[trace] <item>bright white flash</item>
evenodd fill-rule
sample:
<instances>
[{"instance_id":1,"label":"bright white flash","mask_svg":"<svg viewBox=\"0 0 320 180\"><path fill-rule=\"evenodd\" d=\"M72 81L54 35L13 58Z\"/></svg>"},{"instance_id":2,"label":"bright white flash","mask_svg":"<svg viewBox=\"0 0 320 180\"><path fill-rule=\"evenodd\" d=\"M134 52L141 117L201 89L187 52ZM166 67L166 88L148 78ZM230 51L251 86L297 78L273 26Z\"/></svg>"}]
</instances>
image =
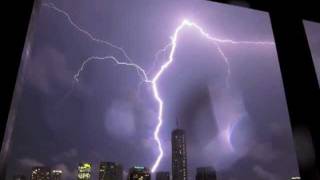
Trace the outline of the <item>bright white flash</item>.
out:
<instances>
[{"instance_id":1,"label":"bright white flash","mask_svg":"<svg viewBox=\"0 0 320 180\"><path fill-rule=\"evenodd\" d=\"M128 55L124 49L111 43L107 41L96 38L91 34L87 31L79 27L72 19L68 13L58 8L52 3L44 3L43 5L52 9L62 14L67 18L69 23L75 28L79 31L86 35L92 40L99 43L109 46L118 50L122 53L128 62L119 61L116 57L112 56L108 56L102 57L94 56L90 57L83 62L80 68L74 76L74 81L79 83L79 78L80 74L88 63L94 60L108 60L113 62L117 64L133 68L137 71L143 82L145 82L151 85L154 97L158 104L158 111L157 124L153 135L157 145L159 153L151 168L151 172L155 172L160 163L162 158L164 154L161 142L159 135L163 121L163 116L164 102L159 93L158 88L158 81L167 68L169 68L173 61L174 61L174 57L178 43L180 33L183 29L188 28L192 28L198 33L199 33L208 40L212 42L215 47L218 51L227 66L226 86L229 86L229 77L231 73L230 68L230 64L228 59L219 45L220 44L248 45L274 45L274 42L262 41L237 41L229 39L221 39L213 36L206 32L202 27L191 21L187 20L183 20L181 24L176 28L171 38L171 42L164 47L165 48L159 50L155 56L157 58L158 54L164 52L169 51L169 55L166 61L162 64L153 77L149 77L147 72L142 67L137 64L133 63L132 59Z\"/></svg>"}]
</instances>

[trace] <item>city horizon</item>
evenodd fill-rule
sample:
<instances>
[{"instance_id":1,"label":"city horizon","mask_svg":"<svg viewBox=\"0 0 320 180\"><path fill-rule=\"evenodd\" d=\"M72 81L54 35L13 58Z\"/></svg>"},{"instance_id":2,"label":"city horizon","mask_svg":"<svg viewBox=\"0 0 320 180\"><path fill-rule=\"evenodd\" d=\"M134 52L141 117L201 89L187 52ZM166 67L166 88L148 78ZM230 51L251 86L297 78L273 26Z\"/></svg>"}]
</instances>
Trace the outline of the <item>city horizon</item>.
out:
<instances>
[{"instance_id":1,"label":"city horizon","mask_svg":"<svg viewBox=\"0 0 320 180\"><path fill-rule=\"evenodd\" d=\"M94 170L91 162L79 162L78 164L77 173L73 176L79 180L92 180L91 176L95 173L99 173L99 180L108 180L106 179L122 180L126 179L131 180L129 177L131 176L130 169L142 169L147 171L153 179L160 180L164 180L177 179L175 180L184 179L196 179L198 175L198 172L194 178L187 175L188 168L186 164L184 168L172 162L181 161L186 160L186 153L183 158L173 157L171 164L172 168L172 171L160 171L152 172L149 167L143 166L136 164L132 165L127 171L122 168L121 162L100 161L98 168ZM16 174L13 176L13 180L26 180L26 177L31 177L31 180L45 179L47 178L51 180L63 180L63 171L59 169L53 169L45 165L41 166L32 167L31 171L30 176L22 174ZM180 136L186 132L178 126L178 120L177 122L177 127L172 130L172 138L174 141L172 147L172 154L186 147L185 145L187 142L176 141L176 136ZM217 176L216 171L213 166L201 166L196 168L198 169L211 168L210 173L214 173L214 177L208 178L199 178L199 180L217 180ZM120 168L119 171L122 173L115 175L105 171L110 171L110 166L116 166ZM164 178L162 177L158 177L158 174L168 173L168 177ZM181 174L177 174L181 170L186 171L186 175ZM49 173L43 173L36 172L42 170ZM104 167L108 165L109 167ZM182 147L180 147L181 145L182 142ZM108 170L105 168L109 168ZM206 174L203 175L206 176Z\"/></svg>"}]
</instances>

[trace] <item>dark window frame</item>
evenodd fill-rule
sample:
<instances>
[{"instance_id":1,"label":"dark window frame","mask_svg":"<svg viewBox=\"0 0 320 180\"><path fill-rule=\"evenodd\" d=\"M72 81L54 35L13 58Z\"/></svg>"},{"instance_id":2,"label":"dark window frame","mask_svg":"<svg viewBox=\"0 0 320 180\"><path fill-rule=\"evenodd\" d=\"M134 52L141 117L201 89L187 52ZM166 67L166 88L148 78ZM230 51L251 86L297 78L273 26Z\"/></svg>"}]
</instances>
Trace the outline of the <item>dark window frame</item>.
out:
<instances>
[{"instance_id":1,"label":"dark window frame","mask_svg":"<svg viewBox=\"0 0 320 180\"><path fill-rule=\"evenodd\" d=\"M236 1L220 0L211 0L211 1L240 6L245 3L250 8L265 11L270 14L271 22L276 44L281 72L287 101L290 119L293 130L302 126L306 128L310 131L316 156L316 162L315 166L306 168L299 165L301 175L302 179L314 179L314 174L316 169L320 170L320 160L319 156L320 152L320 125L315 121L320 119L320 114L319 110L320 104L319 97L320 91L316 75L308 42L303 24L303 19L320 23L320 12L317 8L316 2L306 1L301 0L287 4L285 9L280 5L279 1L273 0L240 0ZM3 78L0 96L0 107L1 111L0 116L0 139L2 144L6 127L8 115L10 108L22 53L27 32L30 18L33 8L34 0L24 0L18 4L14 1L8 6L3 6L11 12L15 12L13 16L5 17L7 21L3 27L8 27L9 33L5 42L6 46L5 57L11 57L2 59L6 64L1 66L1 77ZM0 170L0 178L5 177L6 168ZM0 162L5 164L7 162Z\"/></svg>"}]
</instances>

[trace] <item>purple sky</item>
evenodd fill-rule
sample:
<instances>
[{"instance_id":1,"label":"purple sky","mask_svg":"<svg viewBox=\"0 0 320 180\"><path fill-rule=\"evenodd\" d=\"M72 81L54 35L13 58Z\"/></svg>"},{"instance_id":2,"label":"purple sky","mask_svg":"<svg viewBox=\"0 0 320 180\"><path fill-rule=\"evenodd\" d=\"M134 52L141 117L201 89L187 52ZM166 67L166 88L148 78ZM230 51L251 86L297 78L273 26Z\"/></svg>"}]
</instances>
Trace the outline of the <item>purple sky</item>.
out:
<instances>
[{"instance_id":1,"label":"purple sky","mask_svg":"<svg viewBox=\"0 0 320 180\"><path fill-rule=\"evenodd\" d=\"M151 168L158 154L153 135L157 120L157 105L152 94L151 87L145 84L138 87L140 80L135 69L117 65L109 61L93 61L86 66L79 79L79 83L73 84L73 77L85 59L93 55L98 56L112 55L125 62L125 57L116 49L91 41L88 37L71 26L66 17L50 8L40 5L33 17L33 32L29 34L26 44L15 99L10 121L15 121L11 144L8 156L8 180L15 173L30 174L32 165L46 165L62 169L65 173L65 179L73 179L77 164L83 161L88 161L94 163L94 179L98 173L97 166L100 161L115 161L123 164L126 169L134 165L142 165ZM175 61L159 80L159 91L165 103L164 114L164 122L160 132L165 154L158 169L171 171L170 133L175 128L177 117L187 134L187 144L188 164L190 179L194 179L195 168L201 166L214 166L217 170L219 179L224 180L252 179L271 180L281 180L298 175L298 169L280 71L275 46L243 45L223 44L221 48L230 61L230 89L224 86L227 70L226 65L214 45L193 30L187 29L181 32L175 56ZM124 48L133 61L149 71L152 76L166 59L167 55L163 55L154 63L154 57L156 52L170 42L170 37L183 19L187 18L201 26L208 32L220 38L255 41L274 41L268 13L248 9L197 0L181 1L159 1L141 0L137 1L101 0L83 0L69 1L57 0L44 2L53 2L59 8L69 13L74 22L98 38L106 40ZM226 138L224 130L230 123L234 125L229 130L230 139Z\"/></svg>"}]
</instances>

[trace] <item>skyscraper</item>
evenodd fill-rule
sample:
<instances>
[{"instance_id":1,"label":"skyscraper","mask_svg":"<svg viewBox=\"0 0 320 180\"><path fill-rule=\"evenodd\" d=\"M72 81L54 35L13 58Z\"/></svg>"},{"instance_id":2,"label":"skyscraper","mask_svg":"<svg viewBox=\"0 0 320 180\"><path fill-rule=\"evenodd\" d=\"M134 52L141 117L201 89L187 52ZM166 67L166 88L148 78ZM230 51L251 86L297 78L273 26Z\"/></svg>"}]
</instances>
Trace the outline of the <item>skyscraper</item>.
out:
<instances>
[{"instance_id":1,"label":"skyscraper","mask_svg":"<svg viewBox=\"0 0 320 180\"><path fill-rule=\"evenodd\" d=\"M80 163L78 167L78 172L77 179L80 180L90 180L91 178L91 169L92 167L90 163Z\"/></svg>"},{"instance_id":2,"label":"skyscraper","mask_svg":"<svg viewBox=\"0 0 320 180\"><path fill-rule=\"evenodd\" d=\"M62 171L60 170L52 170L51 173L51 180L61 180L62 178Z\"/></svg>"},{"instance_id":3,"label":"skyscraper","mask_svg":"<svg viewBox=\"0 0 320 180\"><path fill-rule=\"evenodd\" d=\"M50 168L46 167L33 167L32 169L31 180L50 180Z\"/></svg>"},{"instance_id":4,"label":"skyscraper","mask_svg":"<svg viewBox=\"0 0 320 180\"><path fill-rule=\"evenodd\" d=\"M151 177L150 170L144 167L137 166L133 166L135 167L130 168L128 176L128 180L151 180Z\"/></svg>"},{"instance_id":5,"label":"skyscraper","mask_svg":"<svg viewBox=\"0 0 320 180\"><path fill-rule=\"evenodd\" d=\"M15 175L14 177L13 175L13 180L27 180L25 176L23 175Z\"/></svg>"},{"instance_id":6,"label":"skyscraper","mask_svg":"<svg viewBox=\"0 0 320 180\"><path fill-rule=\"evenodd\" d=\"M170 180L170 173L168 172L157 172L156 175L156 180Z\"/></svg>"},{"instance_id":7,"label":"skyscraper","mask_svg":"<svg viewBox=\"0 0 320 180\"><path fill-rule=\"evenodd\" d=\"M216 174L216 172L213 167L200 167L198 168L197 169L196 176L196 180L215 180L217 179Z\"/></svg>"},{"instance_id":8,"label":"skyscraper","mask_svg":"<svg viewBox=\"0 0 320 180\"><path fill-rule=\"evenodd\" d=\"M100 163L99 172L99 180L122 180L123 178L123 169L121 165L113 162L102 162Z\"/></svg>"},{"instance_id":9,"label":"skyscraper","mask_svg":"<svg viewBox=\"0 0 320 180\"><path fill-rule=\"evenodd\" d=\"M180 129L175 129L172 133L171 137L172 149L172 176L173 180L187 180L187 160L186 141L185 134L184 130Z\"/></svg>"}]
</instances>

